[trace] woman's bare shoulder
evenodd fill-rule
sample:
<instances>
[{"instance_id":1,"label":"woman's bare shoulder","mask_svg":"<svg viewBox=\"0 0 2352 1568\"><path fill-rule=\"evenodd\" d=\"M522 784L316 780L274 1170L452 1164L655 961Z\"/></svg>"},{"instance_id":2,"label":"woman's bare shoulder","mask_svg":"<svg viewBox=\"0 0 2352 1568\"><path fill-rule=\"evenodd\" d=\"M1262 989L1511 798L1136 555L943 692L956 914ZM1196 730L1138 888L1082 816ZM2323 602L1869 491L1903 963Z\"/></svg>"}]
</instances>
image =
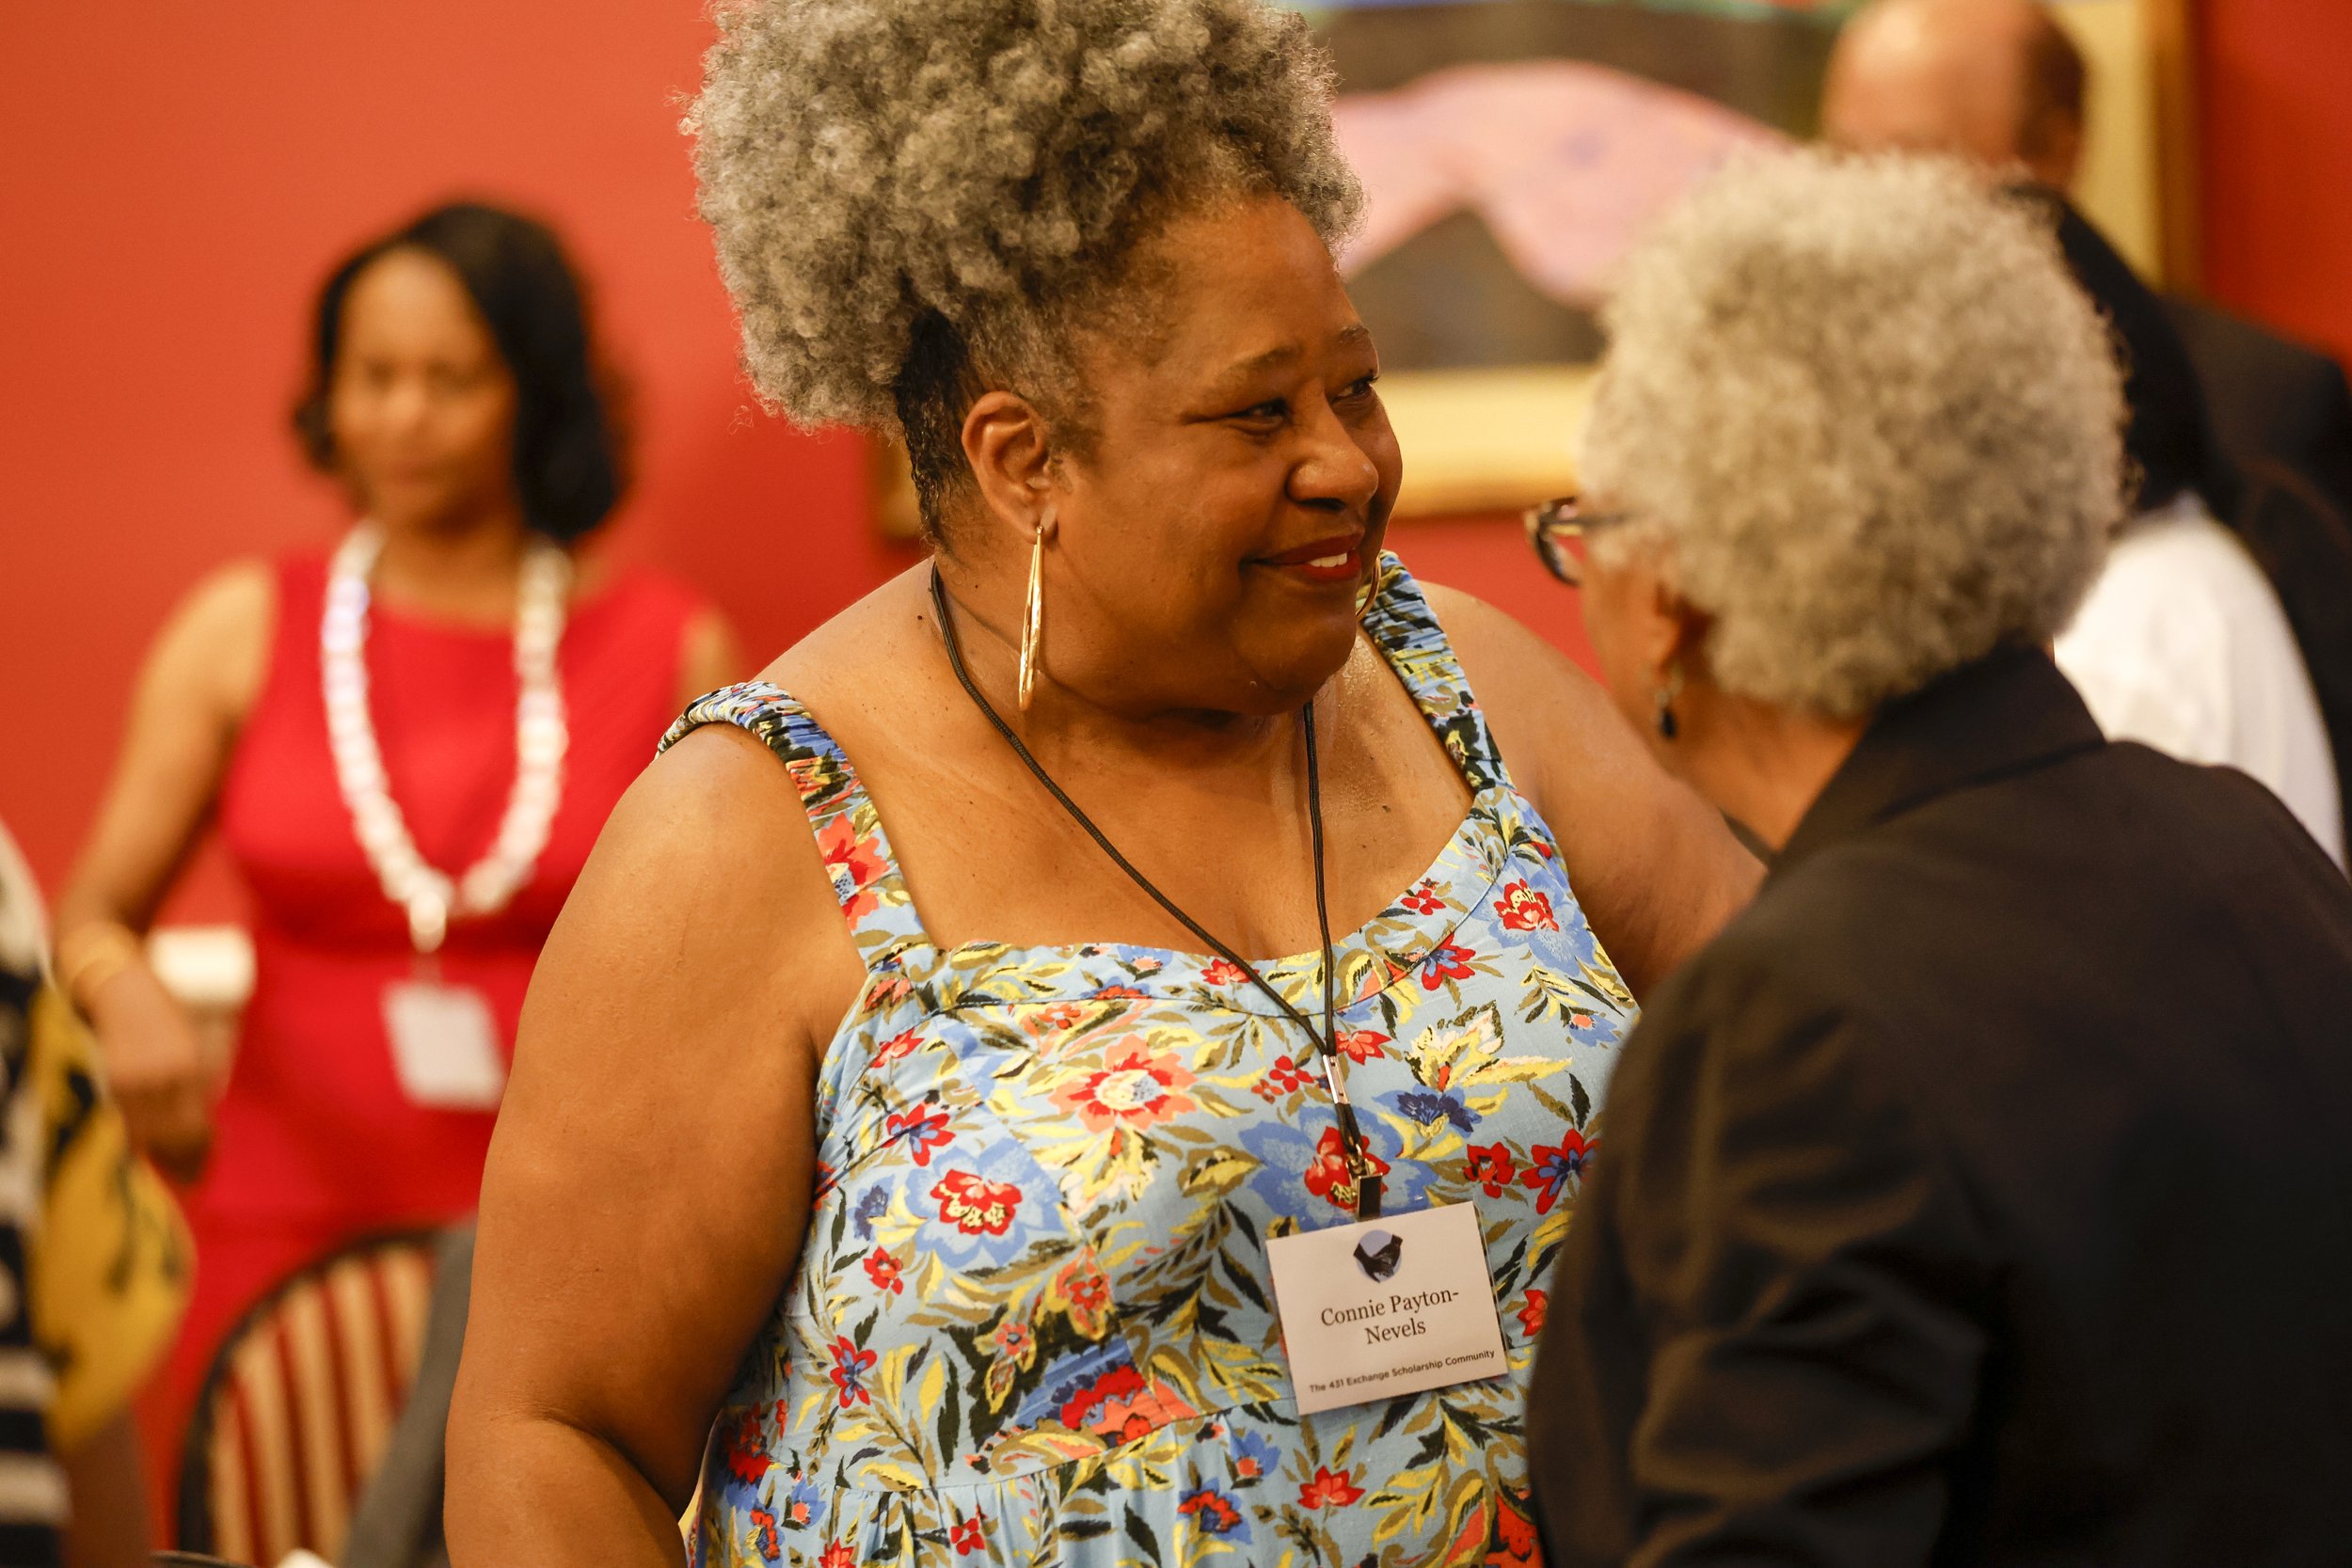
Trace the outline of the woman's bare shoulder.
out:
<instances>
[{"instance_id":1,"label":"woman's bare shoulder","mask_svg":"<svg viewBox=\"0 0 2352 1568\"><path fill-rule=\"evenodd\" d=\"M709 986L775 993L773 1000L817 1046L854 996L862 971L790 773L758 737L732 724L712 722L685 736L646 768L615 807L551 940L544 970L596 975L606 997L635 990L659 1012L686 993Z\"/></svg>"},{"instance_id":2,"label":"woman's bare shoulder","mask_svg":"<svg viewBox=\"0 0 2352 1568\"><path fill-rule=\"evenodd\" d=\"M731 903L767 906L780 919L822 893L830 907L830 887L791 774L759 736L733 723L712 722L691 731L663 752L627 791L607 824L596 849L628 882L656 879L673 889L670 896L691 903L723 886Z\"/></svg>"},{"instance_id":3,"label":"woman's bare shoulder","mask_svg":"<svg viewBox=\"0 0 2352 1568\"><path fill-rule=\"evenodd\" d=\"M269 561L260 558L240 558L216 566L199 580L183 598L176 613L181 618L200 620L213 625L232 625L266 631L276 608L278 572Z\"/></svg>"},{"instance_id":4,"label":"woman's bare shoulder","mask_svg":"<svg viewBox=\"0 0 2352 1568\"><path fill-rule=\"evenodd\" d=\"M277 572L265 560L246 558L211 570L183 596L156 638L149 657L146 679L151 688L166 688L182 694L201 693L225 721L238 722L258 699L266 673L278 609Z\"/></svg>"}]
</instances>

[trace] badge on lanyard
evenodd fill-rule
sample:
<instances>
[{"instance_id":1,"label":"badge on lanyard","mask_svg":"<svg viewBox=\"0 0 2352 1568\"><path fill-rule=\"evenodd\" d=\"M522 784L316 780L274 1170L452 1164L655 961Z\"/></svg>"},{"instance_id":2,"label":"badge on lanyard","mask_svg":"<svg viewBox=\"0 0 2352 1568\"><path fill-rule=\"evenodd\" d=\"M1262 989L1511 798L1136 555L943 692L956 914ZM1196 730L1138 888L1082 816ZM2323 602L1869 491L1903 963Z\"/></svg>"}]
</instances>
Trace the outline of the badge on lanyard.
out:
<instances>
[{"instance_id":1,"label":"badge on lanyard","mask_svg":"<svg viewBox=\"0 0 2352 1568\"><path fill-rule=\"evenodd\" d=\"M1266 1246L1298 1410L1304 1415L1503 1374L1508 1370L1488 1264L1475 1207L1465 1202L1274 1238Z\"/></svg>"},{"instance_id":2,"label":"badge on lanyard","mask_svg":"<svg viewBox=\"0 0 2352 1568\"><path fill-rule=\"evenodd\" d=\"M400 1086L413 1104L438 1109L496 1110L506 1081L496 1024L486 999L476 990L422 978L391 983L383 993L383 1013Z\"/></svg>"}]
</instances>

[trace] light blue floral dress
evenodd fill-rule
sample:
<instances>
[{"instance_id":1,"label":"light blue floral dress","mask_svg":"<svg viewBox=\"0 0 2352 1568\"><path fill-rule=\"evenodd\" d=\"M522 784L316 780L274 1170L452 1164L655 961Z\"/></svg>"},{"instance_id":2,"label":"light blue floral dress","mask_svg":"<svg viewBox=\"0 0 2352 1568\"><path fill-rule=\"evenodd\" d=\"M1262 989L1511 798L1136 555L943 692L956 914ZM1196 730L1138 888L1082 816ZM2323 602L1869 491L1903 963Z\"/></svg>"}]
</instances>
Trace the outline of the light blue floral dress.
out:
<instances>
[{"instance_id":1,"label":"light blue floral dress","mask_svg":"<svg viewBox=\"0 0 2352 1568\"><path fill-rule=\"evenodd\" d=\"M728 721L759 736L789 768L868 970L865 990L826 1053L818 1090L818 1195L794 1277L742 1367L712 1443L693 1547L704 1564L1125 1564L1403 1565L1524 1562L1534 1559L1520 1418L1552 1262L1598 1135L1598 1101L1633 1004L1578 907L1547 826L1512 785L1456 661L1412 578L1390 557L1365 626L1452 754L1475 796L1465 820L1424 876L1337 949L1351 1087L1393 1212L1433 1203L1476 1203L1503 1323L1510 1375L1307 1417L1296 1412L1271 1296L1267 1239L1352 1220L1355 1193L1310 1043L1230 962L1138 945L937 947L926 936L874 808L845 754L795 701L771 686L737 686L694 704L671 733ZM1262 966L1295 1006L1320 1016L1318 955Z\"/></svg>"}]
</instances>

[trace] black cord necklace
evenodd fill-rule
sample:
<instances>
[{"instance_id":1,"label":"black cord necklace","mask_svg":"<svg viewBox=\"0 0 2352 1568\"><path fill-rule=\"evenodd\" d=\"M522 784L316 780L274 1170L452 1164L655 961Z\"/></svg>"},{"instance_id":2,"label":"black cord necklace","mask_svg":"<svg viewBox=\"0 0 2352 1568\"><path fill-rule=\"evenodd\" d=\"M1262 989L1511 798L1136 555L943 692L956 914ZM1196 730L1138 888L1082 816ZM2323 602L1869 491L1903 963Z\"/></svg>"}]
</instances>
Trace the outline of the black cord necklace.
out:
<instances>
[{"instance_id":1,"label":"black cord necklace","mask_svg":"<svg viewBox=\"0 0 2352 1568\"><path fill-rule=\"evenodd\" d=\"M1301 727L1306 752L1310 826L1319 933L1324 1028L1320 1031L1266 980L1254 963L1236 953L1169 898L1135 866L1039 763L1020 737L979 690L967 670L945 585L935 565L930 572L930 592L949 662L963 690L1034 777L1111 860L1139 888L1213 953L1244 972L1249 981L1306 1034L1323 1061L1326 1081L1334 1103L1345 1163L1357 1187L1359 1218L1371 1219L1380 1215L1381 1178L1375 1172L1346 1087L1336 1039L1334 957L1327 912L1325 846L1313 702L1301 709Z\"/></svg>"}]
</instances>

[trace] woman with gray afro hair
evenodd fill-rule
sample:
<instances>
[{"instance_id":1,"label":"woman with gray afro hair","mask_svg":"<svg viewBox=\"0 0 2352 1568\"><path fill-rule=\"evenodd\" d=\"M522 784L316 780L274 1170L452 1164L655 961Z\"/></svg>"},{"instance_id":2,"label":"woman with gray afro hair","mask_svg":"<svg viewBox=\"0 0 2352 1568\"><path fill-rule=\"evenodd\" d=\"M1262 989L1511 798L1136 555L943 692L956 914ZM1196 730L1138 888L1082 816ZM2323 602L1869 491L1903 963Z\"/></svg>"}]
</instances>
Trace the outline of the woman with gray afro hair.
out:
<instances>
[{"instance_id":1,"label":"woman with gray afro hair","mask_svg":"<svg viewBox=\"0 0 2352 1568\"><path fill-rule=\"evenodd\" d=\"M1148 325L1142 291L1127 289L1140 240L1179 208L1268 194L1293 206L1329 247L1356 224L1362 192L1336 148L1327 111L1329 72L1295 18L1251 0L932 0L921 8L849 0L807 0L722 11L724 33L691 119L705 215L741 319L745 361L757 387L797 420L898 430L910 444L925 528L936 539L944 508L962 480L960 390L968 380L1018 380L1053 399L1064 422L1081 413L1068 356L1073 327L1124 312L1129 332Z\"/></svg>"},{"instance_id":2,"label":"woman with gray afro hair","mask_svg":"<svg viewBox=\"0 0 2352 1568\"><path fill-rule=\"evenodd\" d=\"M2121 375L2098 314L2070 279L2047 218L1953 165L1804 153L1729 168L1659 228L1624 268L1583 455L1589 499L1530 519L1554 570L1583 582L1586 620L1620 707L1648 729L1656 754L1776 852L1761 895L1652 998L1613 1080L1609 1149L1565 1251L1530 1412L1546 1561L1553 1568L1711 1562L1852 1565L2066 1560L2095 1540L2135 1564L2328 1560L2352 1528L2342 1391L2352 1370L2352 1237L2308 1228L2352 1192L2352 1080L2342 1047L2352 997L2352 888L2278 800L2247 777L2108 742L2047 651L2084 592L2124 499ZM2169 1159L2170 1129L2193 1130L2195 1159Z\"/></svg>"},{"instance_id":3,"label":"woman with gray afro hair","mask_svg":"<svg viewBox=\"0 0 2352 1568\"><path fill-rule=\"evenodd\" d=\"M1749 895L1756 869L1716 816L1655 765L1597 689L1537 639L1470 599L1419 585L1382 546L1402 463L1376 388L1378 357L1332 261L1359 198L1331 139L1329 70L1300 18L1256 0L768 0L727 8L691 122L703 197L756 384L792 417L904 435L935 552L737 687L696 703L611 825L537 975L485 1191L465 1373L450 1425L450 1538L457 1563L668 1561L690 1495L702 1560L752 1563L1486 1563L1528 1552L1522 1384L1614 1051L1640 994Z\"/></svg>"}]
</instances>

